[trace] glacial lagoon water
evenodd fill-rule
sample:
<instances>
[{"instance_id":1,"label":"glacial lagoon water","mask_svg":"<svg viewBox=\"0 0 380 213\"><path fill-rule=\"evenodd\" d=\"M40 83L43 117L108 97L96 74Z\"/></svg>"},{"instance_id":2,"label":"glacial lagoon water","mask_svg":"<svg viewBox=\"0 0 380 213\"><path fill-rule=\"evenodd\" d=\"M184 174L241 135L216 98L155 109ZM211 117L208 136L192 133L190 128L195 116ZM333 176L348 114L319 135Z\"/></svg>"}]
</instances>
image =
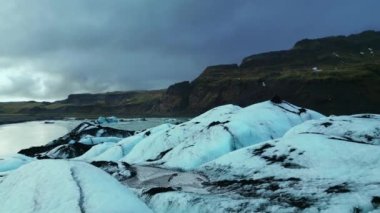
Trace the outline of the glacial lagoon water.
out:
<instances>
[{"instance_id":1,"label":"glacial lagoon water","mask_svg":"<svg viewBox=\"0 0 380 213\"><path fill-rule=\"evenodd\" d=\"M18 123L12 124L0 125L0 155L6 155L16 153L20 150L32 146L36 146L45 144L65 134L75 127L75 122L71 121L58 121L51 124L45 124L44 121L32 121L30 122Z\"/></svg>"},{"instance_id":2,"label":"glacial lagoon water","mask_svg":"<svg viewBox=\"0 0 380 213\"><path fill-rule=\"evenodd\" d=\"M21 123L0 125L0 156L2 156L17 153L19 150L33 146L43 145L55 139L64 135L73 129L83 121L74 120L66 121L60 120L46 123L43 121L34 121ZM105 125L115 128L133 130L141 130L159 125L163 123L176 121L172 119L162 118L150 118L146 119L129 119L122 122Z\"/></svg>"}]
</instances>

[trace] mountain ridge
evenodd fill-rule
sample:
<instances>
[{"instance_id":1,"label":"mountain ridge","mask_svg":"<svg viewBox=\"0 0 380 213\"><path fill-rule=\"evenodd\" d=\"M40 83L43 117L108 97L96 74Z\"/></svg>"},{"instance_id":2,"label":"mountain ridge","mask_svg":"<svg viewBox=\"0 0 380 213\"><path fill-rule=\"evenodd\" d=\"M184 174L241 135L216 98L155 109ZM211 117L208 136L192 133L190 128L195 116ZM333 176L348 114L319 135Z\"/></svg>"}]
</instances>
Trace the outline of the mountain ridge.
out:
<instances>
[{"instance_id":1,"label":"mountain ridge","mask_svg":"<svg viewBox=\"0 0 380 213\"><path fill-rule=\"evenodd\" d=\"M380 56L377 52L380 48L380 31L365 31L364 32L347 36L333 36L316 39L304 39L296 42L292 48L288 50L275 51L256 54L243 58L240 64L227 64L208 66L194 81L185 81L173 84L166 89L147 91L124 91L93 94L87 93L69 95L67 99L54 102L32 102L0 103L0 118L12 117L19 118L23 116L36 119L70 117L96 117L100 115L114 115L131 117L140 116L194 116L214 107L225 104L235 104L243 107L255 103L269 99L277 95L293 103L317 110L325 114L379 113L380 95Z\"/></svg>"}]
</instances>

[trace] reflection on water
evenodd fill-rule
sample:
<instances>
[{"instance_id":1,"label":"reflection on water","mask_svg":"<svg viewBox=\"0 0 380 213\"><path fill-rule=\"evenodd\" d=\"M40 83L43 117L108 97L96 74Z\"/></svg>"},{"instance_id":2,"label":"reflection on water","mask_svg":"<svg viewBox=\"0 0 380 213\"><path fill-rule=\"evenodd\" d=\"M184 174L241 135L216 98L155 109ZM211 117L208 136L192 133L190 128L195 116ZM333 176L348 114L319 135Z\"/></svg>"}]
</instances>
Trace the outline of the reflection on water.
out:
<instances>
[{"instance_id":1,"label":"reflection on water","mask_svg":"<svg viewBox=\"0 0 380 213\"><path fill-rule=\"evenodd\" d=\"M73 128L79 122L71 121L58 121L51 124L46 124L42 121L34 121L30 122L20 123L14 124L0 125L0 155L5 155L9 154L16 153L20 150L28 147L41 145L45 144L65 134Z\"/></svg>"}]
</instances>

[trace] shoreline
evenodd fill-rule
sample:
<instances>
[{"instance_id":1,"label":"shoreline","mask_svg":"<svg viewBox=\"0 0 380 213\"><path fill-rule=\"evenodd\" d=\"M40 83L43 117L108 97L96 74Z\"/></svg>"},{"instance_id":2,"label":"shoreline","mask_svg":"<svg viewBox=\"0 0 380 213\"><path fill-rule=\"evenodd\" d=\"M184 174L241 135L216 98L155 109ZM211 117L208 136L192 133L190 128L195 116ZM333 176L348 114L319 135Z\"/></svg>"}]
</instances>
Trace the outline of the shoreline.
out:
<instances>
[{"instance_id":1,"label":"shoreline","mask_svg":"<svg viewBox=\"0 0 380 213\"><path fill-rule=\"evenodd\" d=\"M20 114L0 114L0 125L8 124L21 123L30 121L34 121L53 120L59 120L64 118L65 117L54 115L38 115Z\"/></svg>"},{"instance_id":2,"label":"shoreline","mask_svg":"<svg viewBox=\"0 0 380 213\"><path fill-rule=\"evenodd\" d=\"M9 115L0 114L0 125L14 124L27 122L36 121L58 120L65 120L68 118L74 118L74 120L82 120L89 119L94 120L103 115L92 115L86 116L82 115L76 116L37 116L25 115L11 114L13 115L7 114ZM178 116L169 116L165 115L159 116L141 116L135 115L137 116L115 116L121 119L125 119L146 118L165 118L169 119L171 118L179 120L186 120L192 117Z\"/></svg>"}]
</instances>

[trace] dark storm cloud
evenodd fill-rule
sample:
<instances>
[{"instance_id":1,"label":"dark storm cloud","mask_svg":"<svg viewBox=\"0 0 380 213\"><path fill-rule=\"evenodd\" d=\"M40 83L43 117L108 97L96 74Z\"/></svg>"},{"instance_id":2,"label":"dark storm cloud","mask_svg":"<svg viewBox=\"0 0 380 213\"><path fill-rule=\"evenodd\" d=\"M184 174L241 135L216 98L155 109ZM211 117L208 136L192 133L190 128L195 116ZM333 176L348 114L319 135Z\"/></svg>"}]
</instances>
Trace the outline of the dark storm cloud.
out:
<instances>
[{"instance_id":1,"label":"dark storm cloud","mask_svg":"<svg viewBox=\"0 0 380 213\"><path fill-rule=\"evenodd\" d=\"M210 0L206 1L174 0L159 1L151 0L115 0L111 1L95 0L70 0L62 1L40 0L1 1L0 14L0 101L15 99L44 99L49 100L63 98L70 93L83 92L97 92L119 90L163 88L177 81L194 79L207 65L222 63L239 63L242 58L251 54L266 51L290 48L298 40L306 37L311 38L340 34L350 34L369 29L380 30L380 14L377 10L380 6L379 0L323 0L319 1L293 0L284 1L280 0Z\"/></svg>"}]
</instances>

